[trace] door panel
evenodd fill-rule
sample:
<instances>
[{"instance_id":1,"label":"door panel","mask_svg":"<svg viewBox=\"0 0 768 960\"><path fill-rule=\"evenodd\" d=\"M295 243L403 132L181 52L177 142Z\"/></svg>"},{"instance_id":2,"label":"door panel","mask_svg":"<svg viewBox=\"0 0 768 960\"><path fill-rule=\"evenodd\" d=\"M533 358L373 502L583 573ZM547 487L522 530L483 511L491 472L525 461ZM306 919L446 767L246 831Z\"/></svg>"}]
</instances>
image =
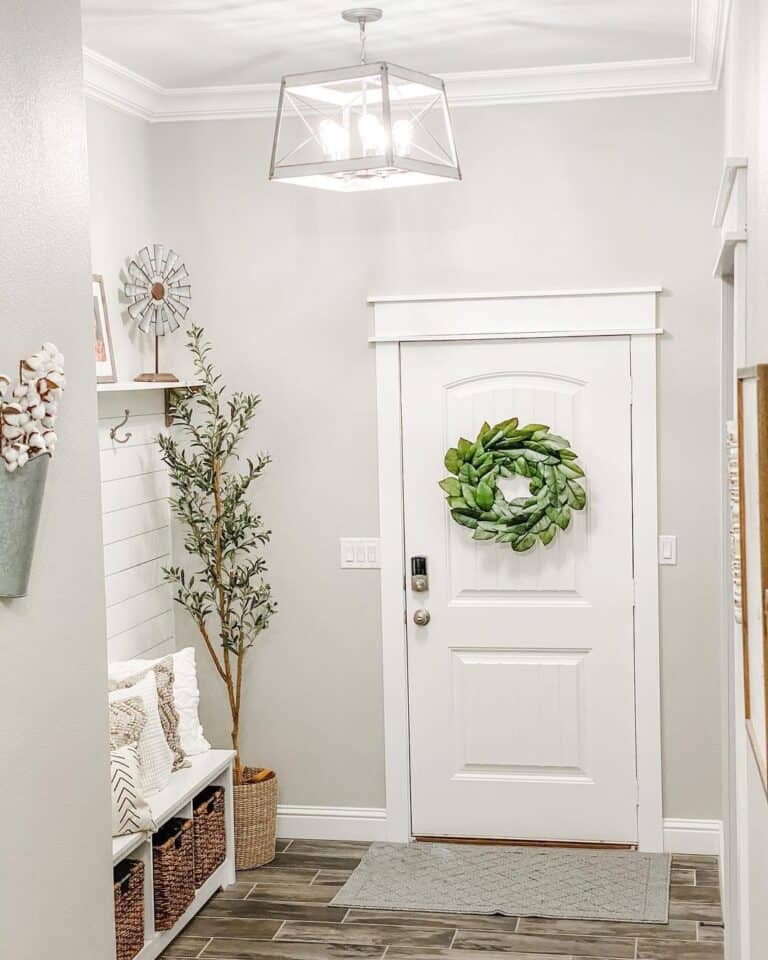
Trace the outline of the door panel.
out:
<instances>
[{"instance_id":1,"label":"door panel","mask_svg":"<svg viewBox=\"0 0 768 960\"><path fill-rule=\"evenodd\" d=\"M636 842L636 820L629 342L622 337L569 340L404 344L401 353L406 554L428 556L430 589L428 594L407 593L413 832L417 834L556 840ZM544 424L570 440L586 473L587 507L549 544L518 555L507 545L476 541L451 518L437 482L446 475L443 453L462 436L473 440L484 420L493 423L511 417ZM432 615L428 626L414 626L412 613L422 606ZM510 499L528 492L516 479L503 492Z\"/></svg>"}]
</instances>

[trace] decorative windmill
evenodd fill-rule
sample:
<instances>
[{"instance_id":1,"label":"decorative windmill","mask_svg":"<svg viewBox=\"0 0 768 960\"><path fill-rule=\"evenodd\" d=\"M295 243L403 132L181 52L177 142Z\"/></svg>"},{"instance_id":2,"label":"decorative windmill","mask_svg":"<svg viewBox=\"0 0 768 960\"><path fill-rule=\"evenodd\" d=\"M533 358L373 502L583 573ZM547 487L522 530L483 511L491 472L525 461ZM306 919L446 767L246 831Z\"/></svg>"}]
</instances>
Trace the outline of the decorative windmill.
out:
<instances>
[{"instance_id":1,"label":"decorative windmill","mask_svg":"<svg viewBox=\"0 0 768 960\"><path fill-rule=\"evenodd\" d=\"M177 253L171 249L166 252L162 243L143 247L130 262L128 269L129 278L124 287L125 295L130 302L128 312L131 319L137 321L138 329L144 333L152 333L155 337L155 372L141 374L134 379L139 382L175 382L179 379L171 373L161 373L159 369L159 337L175 331L185 319L190 308L191 290L187 269Z\"/></svg>"}]
</instances>

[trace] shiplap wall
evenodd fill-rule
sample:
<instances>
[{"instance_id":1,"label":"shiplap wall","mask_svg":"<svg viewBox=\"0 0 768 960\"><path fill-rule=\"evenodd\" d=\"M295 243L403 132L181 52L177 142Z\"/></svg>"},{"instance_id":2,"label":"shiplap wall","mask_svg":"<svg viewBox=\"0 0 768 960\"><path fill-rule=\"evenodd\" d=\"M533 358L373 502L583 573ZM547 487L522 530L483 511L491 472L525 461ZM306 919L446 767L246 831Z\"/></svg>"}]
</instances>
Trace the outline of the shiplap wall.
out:
<instances>
[{"instance_id":1,"label":"shiplap wall","mask_svg":"<svg viewBox=\"0 0 768 960\"><path fill-rule=\"evenodd\" d=\"M108 655L110 661L142 657L156 657L174 649L174 623L170 588L163 583L162 567L170 561L170 517L168 503L168 477L154 437L165 428L162 390L99 393L99 428ZM129 422L117 433L120 439L130 432L131 438L122 445L111 439L109 430L122 420L126 408L130 410Z\"/></svg>"}]
</instances>

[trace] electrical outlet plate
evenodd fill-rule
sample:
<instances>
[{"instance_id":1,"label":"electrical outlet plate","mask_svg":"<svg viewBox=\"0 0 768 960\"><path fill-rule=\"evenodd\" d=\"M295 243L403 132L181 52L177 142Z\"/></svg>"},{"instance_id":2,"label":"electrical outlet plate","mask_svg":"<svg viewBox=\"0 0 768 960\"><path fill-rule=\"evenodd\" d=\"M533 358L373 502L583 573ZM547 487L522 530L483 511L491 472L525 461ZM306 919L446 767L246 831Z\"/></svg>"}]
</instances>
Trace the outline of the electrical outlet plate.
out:
<instances>
[{"instance_id":1,"label":"electrical outlet plate","mask_svg":"<svg viewBox=\"0 0 768 960\"><path fill-rule=\"evenodd\" d=\"M340 538L340 565L342 569L380 569L380 540L376 538Z\"/></svg>"}]
</instances>

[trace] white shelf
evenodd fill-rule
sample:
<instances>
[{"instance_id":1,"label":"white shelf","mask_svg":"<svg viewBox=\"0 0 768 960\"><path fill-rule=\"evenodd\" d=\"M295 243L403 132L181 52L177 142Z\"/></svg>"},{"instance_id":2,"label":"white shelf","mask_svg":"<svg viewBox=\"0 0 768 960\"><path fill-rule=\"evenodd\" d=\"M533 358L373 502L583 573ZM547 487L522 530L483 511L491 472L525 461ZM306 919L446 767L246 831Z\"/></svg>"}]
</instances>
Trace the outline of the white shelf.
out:
<instances>
[{"instance_id":1,"label":"white shelf","mask_svg":"<svg viewBox=\"0 0 768 960\"><path fill-rule=\"evenodd\" d=\"M152 390L173 390L183 388L191 388L203 385L198 381L192 380L180 380L178 381L152 382L120 381L113 383L97 383L97 393L126 392L130 392Z\"/></svg>"},{"instance_id":2,"label":"white shelf","mask_svg":"<svg viewBox=\"0 0 768 960\"><path fill-rule=\"evenodd\" d=\"M204 787L228 768L234 759L233 750L211 750L198 756L189 758L191 766L179 770L172 774L170 782L163 790L147 798L154 819L158 828L198 794ZM113 865L118 863L148 839L144 833L135 833L113 838Z\"/></svg>"},{"instance_id":3,"label":"white shelf","mask_svg":"<svg viewBox=\"0 0 768 960\"><path fill-rule=\"evenodd\" d=\"M154 960L169 944L201 909L218 889L233 882L228 872L231 868L225 862L214 872L196 892L194 899L185 912L170 929L156 932L153 938L147 941L133 960Z\"/></svg>"},{"instance_id":4,"label":"white shelf","mask_svg":"<svg viewBox=\"0 0 768 960\"><path fill-rule=\"evenodd\" d=\"M235 882L235 856L232 767L235 755L233 750L211 750L199 756L190 758L190 767L182 769L171 775L171 781L165 789L147 799L158 827L176 814L186 817L191 816L193 798L206 786L213 783L222 785L225 790L226 855L223 863L195 892L194 898L185 912L168 931L156 931L154 925L154 917L152 836L142 832L113 839L113 863L118 863L129 855L144 862L144 919L145 943L135 960L155 960L180 931L196 914L219 888L228 886Z\"/></svg>"}]
</instances>

